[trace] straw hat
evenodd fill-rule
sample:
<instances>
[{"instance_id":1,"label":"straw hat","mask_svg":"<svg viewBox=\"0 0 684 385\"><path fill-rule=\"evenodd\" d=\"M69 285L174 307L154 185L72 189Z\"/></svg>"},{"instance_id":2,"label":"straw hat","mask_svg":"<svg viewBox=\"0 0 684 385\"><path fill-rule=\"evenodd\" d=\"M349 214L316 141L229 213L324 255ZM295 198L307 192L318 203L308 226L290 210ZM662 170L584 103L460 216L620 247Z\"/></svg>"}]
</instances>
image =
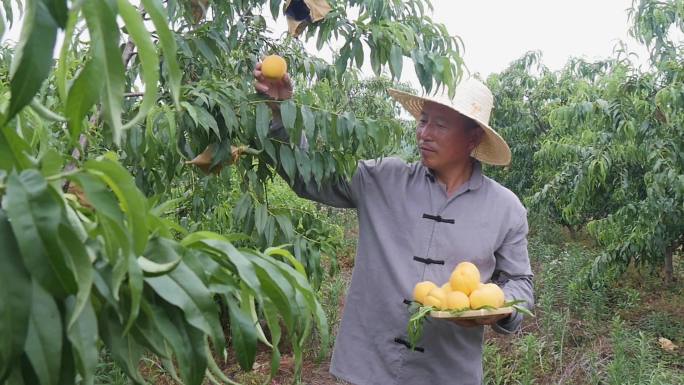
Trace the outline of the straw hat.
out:
<instances>
[{"instance_id":1,"label":"straw hat","mask_svg":"<svg viewBox=\"0 0 684 385\"><path fill-rule=\"evenodd\" d=\"M493 105L493 95L486 85L475 79L471 78L460 83L456 88L454 99L449 98L447 91L436 97L422 97L394 89L388 89L389 94L403 106L410 114L419 119L425 102L427 101L440 104L452 109L478 123L485 133L480 144L472 151L471 156L484 163L502 166L510 164L511 158L510 148L503 138L493 129L488 125Z\"/></svg>"}]
</instances>

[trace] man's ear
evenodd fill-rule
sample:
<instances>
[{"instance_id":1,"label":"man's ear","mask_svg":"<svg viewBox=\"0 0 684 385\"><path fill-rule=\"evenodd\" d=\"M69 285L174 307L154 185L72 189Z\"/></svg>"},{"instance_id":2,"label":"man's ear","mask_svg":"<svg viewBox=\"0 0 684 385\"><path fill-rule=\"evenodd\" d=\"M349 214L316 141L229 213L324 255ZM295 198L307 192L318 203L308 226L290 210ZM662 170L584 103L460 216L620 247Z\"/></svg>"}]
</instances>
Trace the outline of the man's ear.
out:
<instances>
[{"instance_id":1,"label":"man's ear","mask_svg":"<svg viewBox=\"0 0 684 385\"><path fill-rule=\"evenodd\" d=\"M476 148L477 148L483 139L485 134L484 131L485 130L478 126L472 131L471 136L471 138L469 148L469 152L471 152Z\"/></svg>"}]
</instances>

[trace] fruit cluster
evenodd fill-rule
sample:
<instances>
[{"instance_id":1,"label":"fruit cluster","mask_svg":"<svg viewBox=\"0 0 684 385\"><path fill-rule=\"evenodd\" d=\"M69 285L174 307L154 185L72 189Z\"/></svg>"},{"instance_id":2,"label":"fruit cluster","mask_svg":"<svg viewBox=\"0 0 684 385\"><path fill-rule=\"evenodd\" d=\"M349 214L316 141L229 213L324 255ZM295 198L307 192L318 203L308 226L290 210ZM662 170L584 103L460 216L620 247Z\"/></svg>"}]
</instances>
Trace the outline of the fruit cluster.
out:
<instances>
[{"instance_id":1,"label":"fruit cluster","mask_svg":"<svg viewBox=\"0 0 684 385\"><path fill-rule=\"evenodd\" d=\"M480 272L474 264L469 262L462 262L457 265L451 275L449 281L440 286L430 281L423 281L415 285L413 293L413 299L425 306L430 306L443 310L454 310L477 309L488 307L498 308L503 306L505 301L503 290L494 283L484 284L480 282Z\"/></svg>"}]
</instances>

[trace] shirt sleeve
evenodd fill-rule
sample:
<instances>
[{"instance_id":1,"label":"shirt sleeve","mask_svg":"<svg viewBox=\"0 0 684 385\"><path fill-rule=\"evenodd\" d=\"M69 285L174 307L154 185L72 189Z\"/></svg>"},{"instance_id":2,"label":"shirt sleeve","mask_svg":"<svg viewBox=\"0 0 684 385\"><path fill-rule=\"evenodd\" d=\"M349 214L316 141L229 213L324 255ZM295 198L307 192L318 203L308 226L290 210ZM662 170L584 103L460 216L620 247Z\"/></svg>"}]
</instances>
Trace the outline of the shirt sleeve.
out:
<instances>
[{"instance_id":1,"label":"shirt sleeve","mask_svg":"<svg viewBox=\"0 0 684 385\"><path fill-rule=\"evenodd\" d=\"M282 167L276 167L278 174L287 181L291 183L293 191L300 197L318 202L335 207L342 208L355 208L357 205L356 199L352 189L352 183L360 177L358 172L351 180L340 178L333 179L319 186L311 177L307 183L297 171L296 175L292 181ZM268 136L284 141L289 141L289 136L285 129L281 119L274 117L271 123ZM300 144L300 149L308 151L308 142L303 134Z\"/></svg>"},{"instance_id":2,"label":"shirt sleeve","mask_svg":"<svg viewBox=\"0 0 684 385\"><path fill-rule=\"evenodd\" d=\"M529 260L527 235L528 231L528 224L525 212L517 225L510 229L499 249L495 252L496 262L494 277L495 282L501 286L504 292L506 301L515 300L525 300L524 306L530 310L534 308L534 297L532 280L533 276ZM509 334L516 331L522 323L523 315L515 311L510 316L499 321L492 326L495 331L502 334Z\"/></svg>"}]
</instances>

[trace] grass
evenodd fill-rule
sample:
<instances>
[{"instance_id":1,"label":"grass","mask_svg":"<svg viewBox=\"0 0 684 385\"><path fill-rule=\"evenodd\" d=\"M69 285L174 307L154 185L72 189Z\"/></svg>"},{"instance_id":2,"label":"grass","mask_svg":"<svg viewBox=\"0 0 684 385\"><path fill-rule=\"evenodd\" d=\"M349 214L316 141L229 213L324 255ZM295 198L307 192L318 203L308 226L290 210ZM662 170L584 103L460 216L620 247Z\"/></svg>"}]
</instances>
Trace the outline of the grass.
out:
<instances>
[{"instance_id":1,"label":"grass","mask_svg":"<svg viewBox=\"0 0 684 385\"><path fill-rule=\"evenodd\" d=\"M677 284L668 286L656 275L651 275L633 267L617 281L608 280L591 288L580 278L590 268L596 253L587 239L570 241L560 230L547 224L532 222L529 250L535 276L536 318L525 320L521 331L512 336L500 336L488 331L484 354L485 384L684 384L684 356L681 351L667 352L658 346L658 336L670 339L677 345L684 346L684 294L681 257Z\"/></svg>"}]
</instances>

